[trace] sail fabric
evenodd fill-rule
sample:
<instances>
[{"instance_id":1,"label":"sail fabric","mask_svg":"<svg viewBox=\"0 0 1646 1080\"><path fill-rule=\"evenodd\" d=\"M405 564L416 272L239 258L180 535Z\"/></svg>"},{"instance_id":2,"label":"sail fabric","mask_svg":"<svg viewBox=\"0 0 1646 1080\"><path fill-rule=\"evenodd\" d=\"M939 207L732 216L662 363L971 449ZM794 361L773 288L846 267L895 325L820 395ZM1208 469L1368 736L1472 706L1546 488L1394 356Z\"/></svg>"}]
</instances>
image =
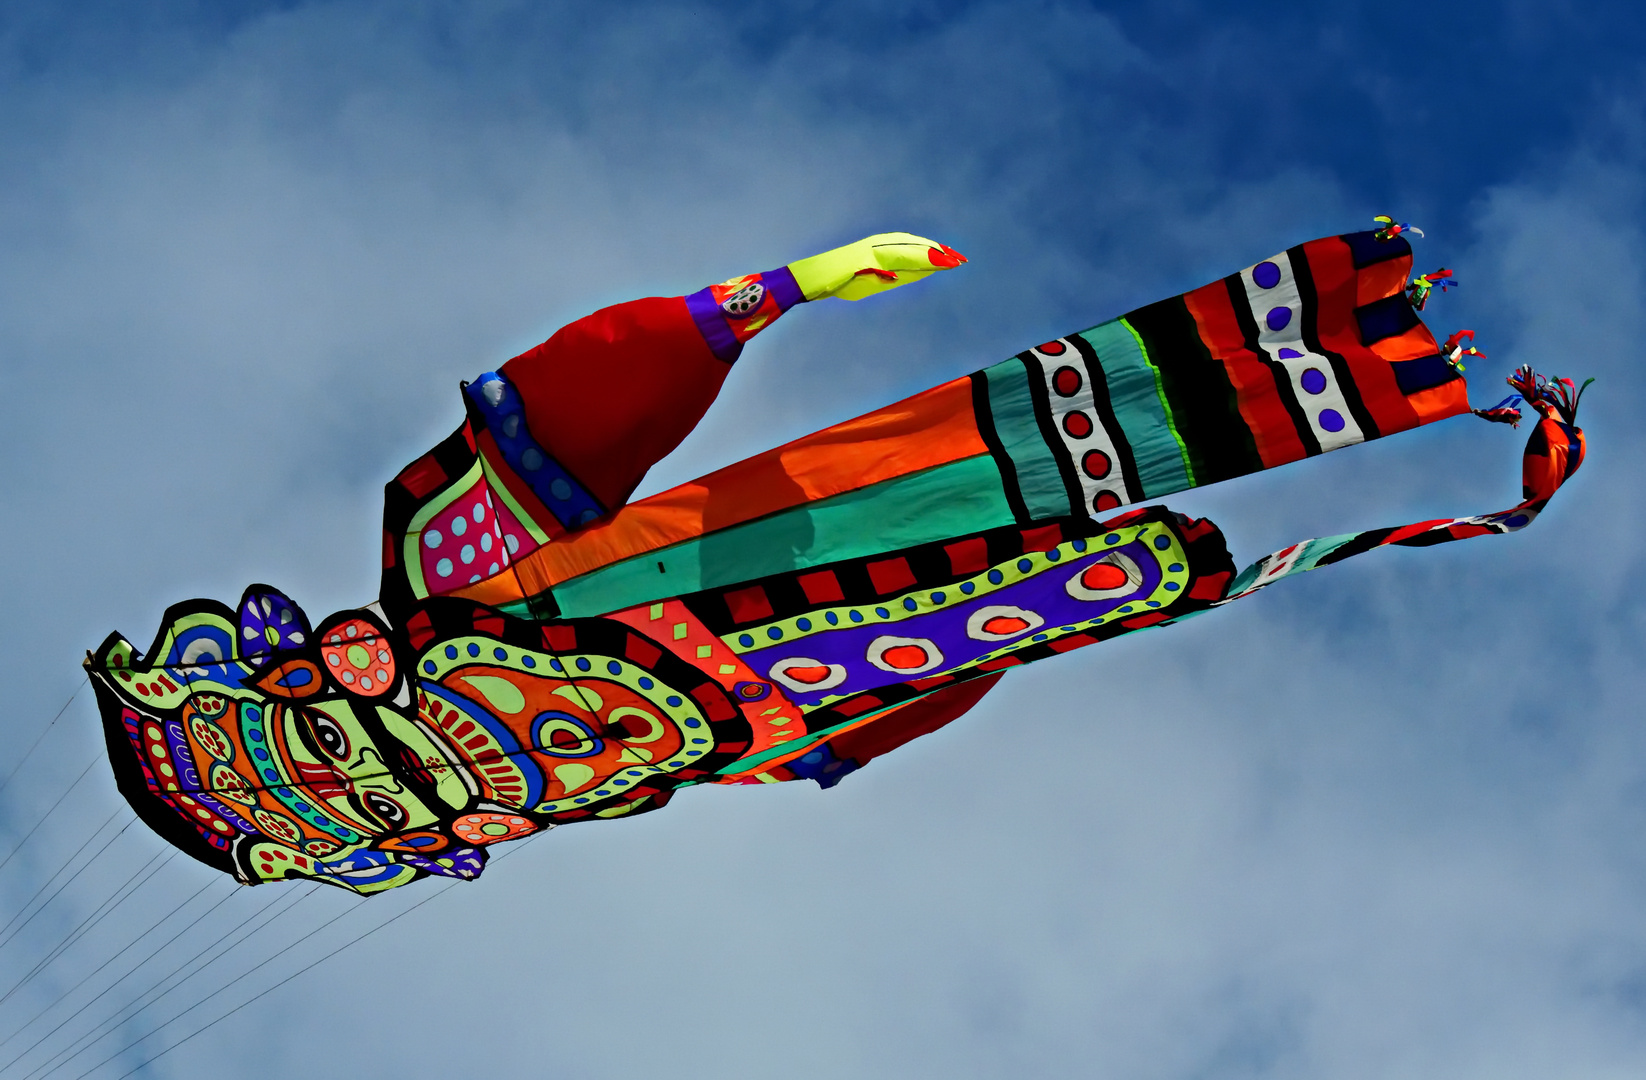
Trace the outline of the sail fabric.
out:
<instances>
[{"instance_id":1,"label":"sail fabric","mask_svg":"<svg viewBox=\"0 0 1646 1080\"><path fill-rule=\"evenodd\" d=\"M1404 296L1413 254L1405 238L1368 232L1311 240L1206 286L1024 351L1016 357L601 516L579 500L532 499L521 480L554 469L548 450L525 450L535 469L528 474L492 449L528 430L508 366L479 380L501 404L492 407L472 384L468 425L388 487L383 601L388 608L428 595L458 595L517 613L593 614L746 577L751 553L765 574L885 551L1005 525L1096 514L1361 442L1469 411L1465 381ZM436 574L441 547L427 543L431 533L451 544L451 507L480 499L501 519L502 558L483 557L452 575ZM584 526L569 536L556 527L559 504L574 505ZM429 475L455 479L430 487Z\"/></svg>"},{"instance_id":2,"label":"sail fabric","mask_svg":"<svg viewBox=\"0 0 1646 1080\"><path fill-rule=\"evenodd\" d=\"M1525 528L1578 468L1586 450L1573 384L1520 370L1510 382L1539 414L1522 461L1523 501L1506 511L1304 541L1238 570L1216 525L1142 502L1470 411L1456 351L1443 350L1414 314L1406 239L1383 230L1311 241L1195 291L1138 310L633 504L621 504L646 470L704 412L745 341L796 304L828 295L864 296L959 262L958 253L899 234L680 297L609 308L464 387L465 423L386 486L383 584L378 602L313 620L281 589L253 584L233 606L201 599L172 606L147 650L114 633L88 659L117 785L140 816L171 844L249 884L302 877L369 894L427 877L477 878L493 845L569 823L654 811L685 786L812 780L825 787L966 713L1015 667L1220 608L1285 578L1384 546L1422 546ZM591 395L621 395L639 371L650 382L599 416L621 433L668 421L620 455L588 450L595 436L545 419ZM1518 423L1513 398L1480 415Z\"/></svg>"}]
</instances>

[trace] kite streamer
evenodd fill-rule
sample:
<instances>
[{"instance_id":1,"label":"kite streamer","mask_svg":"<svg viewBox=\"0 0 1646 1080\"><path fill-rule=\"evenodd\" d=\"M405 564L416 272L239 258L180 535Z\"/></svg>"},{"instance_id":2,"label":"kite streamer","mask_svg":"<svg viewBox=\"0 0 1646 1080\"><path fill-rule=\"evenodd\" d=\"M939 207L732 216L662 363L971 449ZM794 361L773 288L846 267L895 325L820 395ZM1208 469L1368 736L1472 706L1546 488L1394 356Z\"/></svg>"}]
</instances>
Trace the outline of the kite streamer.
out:
<instances>
[{"instance_id":1,"label":"kite streamer","mask_svg":"<svg viewBox=\"0 0 1646 1080\"><path fill-rule=\"evenodd\" d=\"M1209 611L1280 580L1385 545L1422 546L1524 528L1582 463L1573 384L1517 371L1513 397L1479 415L1518 424L1520 397L1540 414L1523 461L1524 501L1506 511L1299 542L1238 572L1217 527L1144 502L1471 412L1461 368L1466 330L1441 346L1417 316L1431 289L1411 283L1410 227L1379 218L1380 229L1306 242L1206 286L1026 350L1008 360L637 502L626 502L639 482L701 419L748 340L794 307L823 297L863 298L965 262L950 247L893 233L682 297L642 299L599 311L463 387L464 424L387 484L379 601L314 622L280 589L253 584L234 607L203 599L172 606L147 652L112 634L89 660L118 786L146 823L180 849L249 883L306 877L369 894L428 876L471 880L483 871L489 846L571 822L654 811L683 786L811 779L828 788L874 759L959 717L1013 667Z\"/></svg>"}]
</instances>

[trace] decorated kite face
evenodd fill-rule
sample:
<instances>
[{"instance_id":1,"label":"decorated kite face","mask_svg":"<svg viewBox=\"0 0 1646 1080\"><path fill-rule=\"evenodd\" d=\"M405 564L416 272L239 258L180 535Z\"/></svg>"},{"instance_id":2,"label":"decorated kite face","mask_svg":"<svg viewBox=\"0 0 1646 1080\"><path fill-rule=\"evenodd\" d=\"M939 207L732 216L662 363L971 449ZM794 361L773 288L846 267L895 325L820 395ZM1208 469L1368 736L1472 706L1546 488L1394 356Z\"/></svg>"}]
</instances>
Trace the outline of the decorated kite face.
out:
<instances>
[{"instance_id":1,"label":"decorated kite face","mask_svg":"<svg viewBox=\"0 0 1646 1080\"><path fill-rule=\"evenodd\" d=\"M466 604L437 604L416 614L408 634L392 634L369 610L342 612L313 631L297 606L274 590L254 585L234 612L206 601L173 609L147 658L118 636L110 637L91 664L122 789L157 830L195 855L252 883L301 876L371 893L426 874L472 879L484 867L486 845L525 836L562 821L655 809L675 786L708 778L748 748L747 726L730 697L698 671L624 625L597 619L536 627Z\"/></svg>"}]
</instances>

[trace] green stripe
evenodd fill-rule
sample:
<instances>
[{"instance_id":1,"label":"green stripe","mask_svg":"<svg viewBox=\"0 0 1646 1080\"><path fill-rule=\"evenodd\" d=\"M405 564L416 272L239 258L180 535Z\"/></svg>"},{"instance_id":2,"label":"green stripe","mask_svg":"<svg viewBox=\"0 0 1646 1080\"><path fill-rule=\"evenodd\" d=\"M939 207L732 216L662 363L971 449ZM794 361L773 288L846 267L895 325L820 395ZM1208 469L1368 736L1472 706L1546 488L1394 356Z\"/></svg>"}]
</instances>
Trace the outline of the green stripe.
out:
<instances>
[{"instance_id":1,"label":"green stripe","mask_svg":"<svg viewBox=\"0 0 1646 1080\"><path fill-rule=\"evenodd\" d=\"M985 453L793 508L601 568L556 586L552 592L565 618L598 615L668 598L847 559L864 557L1006 525L1014 522L993 457Z\"/></svg>"},{"instance_id":2,"label":"green stripe","mask_svg":"<svg viewBox=\"0 0 1646 1080\"><path fill-rule=\"evenodd\" d=\"M1112 409L1131 447L1145 498L1155 498L1195 486L1188 451L1178 433L1164 393L1160 373L1149 360L1140 336L1124 319L1116 319L1079 334L1096 350L1107 383Z\"/></svg>"},{"instance_id":3,"label":"green stripe","mask_svg":"<svg viewBox=\"0 0 1646 1080\"><path fill-rule=\"evenodd\" d=\"M1036 519L1067 516L1070 511L1070 497L1057 463L1035 417L1026 368L1021 360L1015 358L987 368L982 373L987 379L990 407L996 433L1004 450L1015 466L1019 488L1030 517Z\"/></svg>"},{"instance_id":4,"label":"green stripe","mask_svg":"<svg viewBox=\"0 0 1646 1080\"><path fill-rule=\"evenodd\" d=\"M1122 365L1128 365L1128 373L1137 385L1134 395L1140 408L1146 410L1144 431L1159 431L1159 421L1164 421L1165 431L1169 431L1178 461L1169 467L1177 477L1177 463L1182 464L1182 487L1162 487L1159 492L1144 484L1144 491L1151 499L1195 486L1195 468L1188 458L1188 447L1177 429L1177 421L1165 396L1165 382L1160 377L1160 370L1149 358L1149 350L1142 342L1142 335L1125 319L1113 319L1126 329L1126 339L1129 343L1117 356ZM1159 404L1159 413L1149 409L1146 404L1150 399ZM1109 366L1101 351L1097 355L1104 360L1103 375L1109 375ZM1172 479L1172 484L1179 484L1179 479ZM1125 435L1131 438L1129 427ZM1136 457L1136 444L1132 452Z\"/></svg>"},{"instance_id":5,"label":"green stripe","mask_svg":"<svg viewBox=\"0 0 1646 1080\"><path fill-rule=\"evenodd\" d=\"M857 723L866 718L856 717L841 722L816 732L808 733L775 745L763 751L740 758L719 770L718 775L729 775L735 773L752 775L759 771L758 766L777 757L789 754L800 749L823 742L846 727ZM884 708L868 715L870 719L889 710Z\"/></svg>"}]
</instances>

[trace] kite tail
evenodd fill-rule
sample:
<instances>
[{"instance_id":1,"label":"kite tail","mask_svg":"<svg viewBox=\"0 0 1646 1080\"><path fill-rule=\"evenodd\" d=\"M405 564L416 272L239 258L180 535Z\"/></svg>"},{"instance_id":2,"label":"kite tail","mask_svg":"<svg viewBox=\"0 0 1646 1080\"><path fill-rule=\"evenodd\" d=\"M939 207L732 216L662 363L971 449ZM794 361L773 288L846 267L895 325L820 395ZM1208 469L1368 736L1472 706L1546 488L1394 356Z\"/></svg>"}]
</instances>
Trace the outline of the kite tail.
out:
<instances>
[{"instance_id":1,"label":"kite tail","mask_svg":"<svg viewBox=\"0 0 1646 1080\"><path fill-rule=\"evenodd\" d=\"M1519 405L1523 400L1522 395L1509 395L1492 408L1472 410L1475 415L1491 422L1505 423L1517 428L1523 418Z\"/></svg>"},{"instance_id":2,"label":"kite tail","mask_svg":"<svg viewBox=\"0 0 1646 1080\"><path fill-rule=\"evenodd\" d=\"M1546 379L1525 365L1507 380L1542 416L1531 433L1522 459L1523 501L1501 512L1464 518L1441 519L1299 542L1259 560L1237 575L1219 605L1238 600L1287 576L1312 570L1387 545L1423 547L1485 535L1511 533L1526 527L1542 512L1559 488L1576 473L1586 454L1586 435L1573 423L1583 388L1564 378ZM1476 412L1489 419L1512 423L1521 418L1513 396L1493 408Z\"/></svg>"}]
</instances>

